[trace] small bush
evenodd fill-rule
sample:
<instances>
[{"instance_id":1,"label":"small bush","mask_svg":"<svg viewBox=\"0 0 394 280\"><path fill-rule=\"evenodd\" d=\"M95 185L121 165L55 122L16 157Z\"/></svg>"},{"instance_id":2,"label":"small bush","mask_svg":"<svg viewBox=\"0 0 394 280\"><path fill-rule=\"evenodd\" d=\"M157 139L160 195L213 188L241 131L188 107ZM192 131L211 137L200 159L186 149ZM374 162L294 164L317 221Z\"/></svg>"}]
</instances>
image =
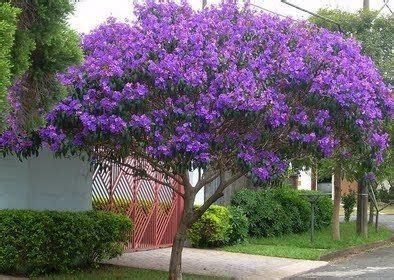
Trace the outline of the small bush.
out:
<instances>
[{"instance_id":1,"label":"small bush","mask_svg":"<svg viewBox=\"0 0 394 280\"><path fill-rule=\"evenodd\" d=\"M193 247L217 247L225 245L229 243L229 236L231 229L229 211L226 207L215 205L211 205L208 209L191 227L188 232L188 238L191 243Z\"/></svg>"},{"instance_id":2,"label":"small bush","mask_svg":"<svg viewBox=\"0 0 394 280\"><path fill-rule=\"evenodd\" d=\"M241 190L234 195L232 199L232 205L241 207L249 220L249 234L252 236L278 236L284 234L306 232L310 226L310 219L311 211L309 202L300 194L307 193L311 193L311 191L301 191L295 190L290 187L281 187L264 191L245 189ZM322 197L317 204L316 217L316 223L315 227L318 229L330 225L332 210L332 200L328 197Z\"/></svg>"},{"instance_id":3,"label":"small bush","mask_svg":"<svg viewBox=\"0 0 394 280\"><path fill-rule=\"evenodd\" d=\"M228 209L229 209L230 221L230 225L231 227L229 233L229 243L232 244L241 243L248 239L249 223L249 221L246 216L241 207L230 206Z\"/></svg>"},{"instance_id":4,"label":"small bush","mask_svg":"<svg viewBox=\"0 0 394 280\"><path fill-rule=\"evenodd\" d=\"M0 272L27 275L35 275L58 272L69 272L80 267L87 267L105 259L113 257L121 253L132 226L131 220L124 216L99 211L77 212L43 211L21 210L0 210Z\"/></svg>"},{"instance_id":5,"label":"small bush","mask_svg":"<svg viewBox=\"0 0 394 280\"><path fill-rule=\"evenodd\" d=\"M344 215L345 222L349 222L350 218L351 215L356 204L356 196L354 192L355 191L350 191L350 192L342 197L342 201L344 209Z\"/></svg>"}]
</instances>

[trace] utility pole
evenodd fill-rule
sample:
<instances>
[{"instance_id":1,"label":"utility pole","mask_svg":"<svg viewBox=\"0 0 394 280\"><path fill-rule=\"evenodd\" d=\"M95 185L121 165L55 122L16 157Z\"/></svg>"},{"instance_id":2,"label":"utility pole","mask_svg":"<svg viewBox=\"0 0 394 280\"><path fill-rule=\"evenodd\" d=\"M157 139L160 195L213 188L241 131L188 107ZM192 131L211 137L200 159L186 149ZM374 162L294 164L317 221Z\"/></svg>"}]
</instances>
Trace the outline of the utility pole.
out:
<instances>
[{"instance_id":1,"label":"utility pole","mask_svg":"<svg viewBox=\"0 0 394 280\"><path fill-rule=\"evenodd\" d=\"M368 237L368 196L367 183L365 179L364 178L358 181L358 187L357 208L357 223L356 227L357 233L358 234L364 237Z\"/></svg>"},{"instance_id":2,"label":"utility pole","mask_svg":"<svg viewBox=\"0 0 394 280\"><path fill-rule=\"evenodd\" d=\"M358 186L357 191L357 211L356 226L356 230L357 234L361 236L366 237L368 236L368 192L366 179L362 178L358 180L357 181ZM364 12L369 10L369 0L363 0L363 10ZM360 176L365 176L365 174L364 174Z\"/></svg>"},{"instance_id":3,"label":"utility pole","mask_svg":"<svg viewBox=\"0 0 394 280\"><path fill-rule=\"evenodd\" d=\"M204 9L205 8L207 4L207 0L202 0L202 8Z\"/></svg>"},{"instance_id":4,"label":"utility pole","mask_svg":"<svg viewBox=\"0 0 394 280\"><path fill-rule=\"evenodd\" d=\"M368 11L369 10L370 2L369 0L363 0L363 11Z\"/></svg>"}]
</instances>

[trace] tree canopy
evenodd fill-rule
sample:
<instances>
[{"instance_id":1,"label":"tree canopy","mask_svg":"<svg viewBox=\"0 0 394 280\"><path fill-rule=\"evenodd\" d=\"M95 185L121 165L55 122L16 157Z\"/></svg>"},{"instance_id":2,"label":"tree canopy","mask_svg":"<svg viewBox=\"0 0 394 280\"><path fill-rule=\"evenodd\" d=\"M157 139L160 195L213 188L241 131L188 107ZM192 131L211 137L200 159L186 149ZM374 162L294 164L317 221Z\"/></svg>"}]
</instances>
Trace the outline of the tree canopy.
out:
<instances>
[{"instance_id":1,"label":"tree canopy","mask_svg":"<svg viewBox=\"0 0 394 280\"><path fill-rule=\"evenodd\" d=\"M260 179L266 179L284 170L291 150L312 152L324 158L338 152L343 154L362 153L366 160L373 158L380 164L383 152L388 145L388 135L383 130L383 117L392 114L393 106L391 92L385 85L372 60L362 54L360 45L353 40L306 23L280 19L248 10L239 11L232 3L203 11L193 11L188 5L180 6L170 1L162 4L151 2L137 7L137 21L131 24L110 21L84 37L83 47L87 58L81 66L72 67L61 78L62 83L69 88L69 95L47 117L48 126L40 131L40 135L54 150L62 153L84 151L93 156L98 147L114 160L129 156L148 157L166 164L179 172L225 161L227 168L251 169ZM16 150L6 136L3 146L11 150ZM14 138L10 132L8 138Z\"/></svg>"}]
</instances>

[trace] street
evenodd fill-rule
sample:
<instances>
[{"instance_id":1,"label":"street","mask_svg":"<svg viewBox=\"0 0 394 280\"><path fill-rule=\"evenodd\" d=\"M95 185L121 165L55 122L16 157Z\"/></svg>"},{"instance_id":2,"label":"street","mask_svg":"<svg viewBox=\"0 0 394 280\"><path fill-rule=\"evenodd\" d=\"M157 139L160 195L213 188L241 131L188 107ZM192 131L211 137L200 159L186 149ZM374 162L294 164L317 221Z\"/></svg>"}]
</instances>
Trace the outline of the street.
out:
<instances>
[{"instance_id":1,"label":"street","mask_svg":"<svg viewBox=\"0 0 394 280\"><path fill-rule=\"evenodd\" d=\"M392 244L391 246L377 249L348 259L339 261L295 277L289 278L294 280L307 279L342 279L346 278L351 279L394 279L394 245Z\"/></svg>"},{"instance_id":2,"label":"street","mask_svg":"<svg viewBox=\"0 0 394 280\"><path fill-rule=\"evenodd\" d=\"M394 244L389 245L391 246L376 249L350 258L333 262L328 265L288 279L296 280L307 279L342 279L346 278L351 279L394 279ZM394 215L380 215L379 218L380 224L383 224L393 230L394 230Z\"/></svg>"}]
</instances>

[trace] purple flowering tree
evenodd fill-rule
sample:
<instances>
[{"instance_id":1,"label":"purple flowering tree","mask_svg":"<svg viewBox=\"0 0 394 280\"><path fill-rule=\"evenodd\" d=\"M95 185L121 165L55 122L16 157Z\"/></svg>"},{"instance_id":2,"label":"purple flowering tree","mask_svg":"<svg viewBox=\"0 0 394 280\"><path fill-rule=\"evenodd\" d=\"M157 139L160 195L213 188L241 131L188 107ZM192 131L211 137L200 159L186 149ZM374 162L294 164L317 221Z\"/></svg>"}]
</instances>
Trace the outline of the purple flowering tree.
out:
<instances>
[{"instance_id":1,"label":"purple flowering tree","mask_svg":"<svg viewBox=\"0 0 394 280\"><path fill-rule=\"evenodd\" d=\"M290 161L312 155L317 158L362 155L366 165L374 166L381 162L383 153L388 144L388 137L382 128L386 116L392 116L393 100L390 92L370 59L361 54L360 47L355 41L306 23L277 18L245 9L239 10L231 1L200 11L194 11L186 4L179 5L171 1L160 3L148 2L136 8L136 22L122 24L112 19L84 37L83 46L86 56L83 64L69 69L60 79L69 90L69 95L47 115L47 126L39 131L39 139L58 154L87 154L92 162L105 160L125 165L123 159L129 157L146 161L156 170L184 185L184 191L175 190L184 200L184 208L179 228L174 240L170 268L170 279L181 279L181 255L188 228L221 196L224 189L243 175L250 174L261 180L273 179L286 170ZM197 192L218 177L221 181L215 193L196 210L193 205ZM10 151L14 150L15 135L10 132L0 139L0 148ZM197 169L207 170L194 187L190 182L188 171ZM155 180L138 165L128 166L138 176ZM167 180L159 183L173 188Z\"/></svg>"}]
</instances>

